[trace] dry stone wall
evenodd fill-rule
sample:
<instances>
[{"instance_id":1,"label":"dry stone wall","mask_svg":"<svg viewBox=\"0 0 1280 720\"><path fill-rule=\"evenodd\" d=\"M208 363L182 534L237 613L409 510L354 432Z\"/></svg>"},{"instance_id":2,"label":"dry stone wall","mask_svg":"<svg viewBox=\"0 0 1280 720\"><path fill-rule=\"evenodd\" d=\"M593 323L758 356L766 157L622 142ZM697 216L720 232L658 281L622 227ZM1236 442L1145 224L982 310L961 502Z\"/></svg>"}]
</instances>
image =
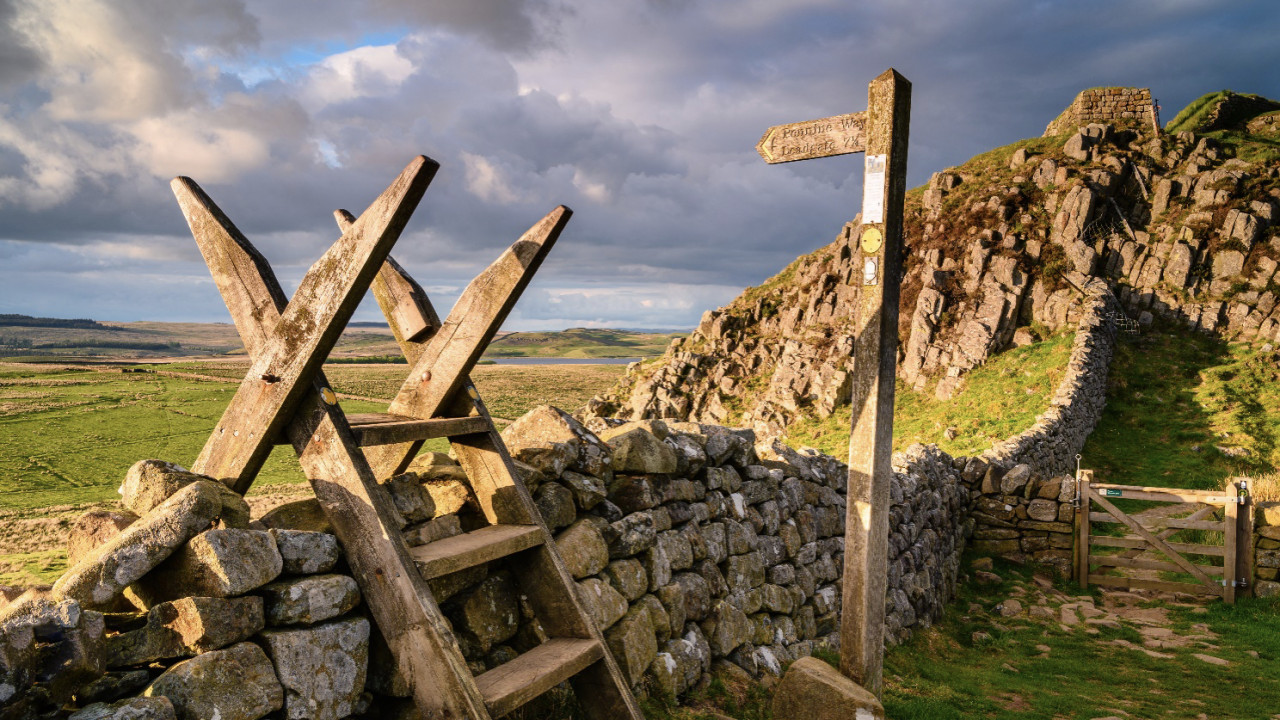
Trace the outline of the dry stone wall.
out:
<instances>
[{"instance_id":1,"label":"dry stone wall","mask_svg":"<svg viewBox=\"0 0 1280 720\"><path fill-rule=\"evenodd\" d=\"M1046 137L1073 131L1079 126L1095 123L1105 123L1120 126L1141 127L1148 130L1159 127L1159 117L1153 105L1150 89L1146 88L1093 88L1082 91L1065 111L1049 124L1044 133Z\"/></svg>"},{"instance_id":2,"label":"dry stone wall","mask_svg":"<svg viewBox=\"0 0 1280 720\"><path fill-rule=\"evenodd\" d=\"M344 572L339 544L321 515L309 514L310 522L297 522L287 507L251 523L247 503L221 483L151 459L132 467L122 488L124 509L92 511L76 521L69 547L70 569L52 586L2 594L0 620L0 717L17 719L40 718L163 720L179 719L344 718L362 713L370 704L365 688L372 625L361 613L361 596L355 580Z\"/></svg>"},{"instance_id":3,"label":"dry stone wall","mask_svg":"<svg viewBox=\"0 0 1280 720\"><path fill-rule=\"evenodd\" d=\"M1258 597L1273 597L1280 596L1280 502L1257 502L1254 507L1254 555L1253 559L1254 577L1253 593Z\"/></svg>"}]
</instances>

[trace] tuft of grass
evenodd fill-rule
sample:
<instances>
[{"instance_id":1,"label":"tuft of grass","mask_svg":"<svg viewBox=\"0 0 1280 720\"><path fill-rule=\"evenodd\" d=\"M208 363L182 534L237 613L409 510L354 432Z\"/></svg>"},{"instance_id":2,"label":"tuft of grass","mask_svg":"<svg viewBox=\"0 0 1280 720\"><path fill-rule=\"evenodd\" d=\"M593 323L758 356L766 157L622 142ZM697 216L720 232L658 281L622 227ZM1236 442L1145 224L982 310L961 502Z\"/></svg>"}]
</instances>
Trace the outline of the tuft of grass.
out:
<instances>
[{"instance_id":1,"label":"tuft of grass","mask_svg":"<svg viewBox=\"0 0 1280 720\"><path fill-rule=\"evenodd\" d=\"M1227 90L1222 90L1203 95L1190 103L1171 120L1166 123L1165 131L1171 134L1189 130L1194 131L1201 127L1216 104L1231 92Z\"/></svg>"}]
</instances>

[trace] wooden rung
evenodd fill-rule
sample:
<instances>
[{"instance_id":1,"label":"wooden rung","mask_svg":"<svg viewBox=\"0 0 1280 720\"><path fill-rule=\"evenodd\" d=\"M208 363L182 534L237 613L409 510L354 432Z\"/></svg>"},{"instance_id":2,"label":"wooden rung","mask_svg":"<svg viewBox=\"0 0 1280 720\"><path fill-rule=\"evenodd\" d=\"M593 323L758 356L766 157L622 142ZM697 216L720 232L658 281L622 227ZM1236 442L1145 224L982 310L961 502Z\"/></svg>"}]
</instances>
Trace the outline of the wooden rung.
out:
<instances>
[{"instance_id":1,"label":"wooden rung","mask_svg":"<svg viewBox=\"0 0 1280 720\"><path fill-rule=\"evenodd\" d=\"M1154 549L1148 542L1141 538L1131 536L1122 538L1103 536L1090 536L1090 545L1133 549L1150 550ZM1222 546L1213 546L1172 542L1168 542L1169 547L1183 554L1192 554L1221 557L1226 553Z\"/></svg>"},{"instance_id":2,"label":"wooden rung","mask_svg":"<svg viewBox=\"0 0 1280 720\"><path fill-rule=\"evenodd\" d=\"M539 696L548 690L575 675L603 657L603 649L597 641L590 639L553 638L524 654L477 677L476 684L492 717L501 717Z\"/></svg>"},{"instance_id":3,"label":"wooden rung","mask_svg":"<svg viewBox=\"0 0 1280 720\"><path fill-rule=\"evenodd\" d=\"M541 528L535 525L494 525L410 549L410 553L424 579L429 580L505 557L542 544L543 536Z\"/></svg>"},{"instance_id":4,"label":"wooden rung","mask_svg":"<svg viewBox=\"0 0 1280 720\"><path fill-rule=\"evenodd\" d=\"M1185 574L1185 569L1175 563L1158 560L1152 560L1141 558L1128 558L1116 555L1089 555L1088 560L1093 565L1108 567L1120 567L1164 571ZM1220 577L1223 573L1223 566L1201 565L1197 564L1197 567L1206 574L1211 576L1216 575Z\"/></svg>"},{"instance_id":5,"label":"wooden rung","mask_svg":"<svg viewBox=\"0 0 1280 720\"><path fill-rule=\"evenodd\" d=\"M1224 526L1223 521L1195 521L1178 518L1130 516L1137 522L1147 529L1167 528L1213 530L1222 531ZM1121 523L1122 521L1108 513L1102 512L1091 512L1088 517L1092 523Z\"/></svg>"},{"instance_id":6,"label":"wooden rung","mask_svg":"<svg viewBox=\"0 0 1280 720\"><path fill-rule=\"evenodd\" d=\"M364 414L348 416L357 445L362 447L399 444L429 439L487 432L491 427L484 417L436 418L425 420L389 414Z\"/></svg>"},{"instance_id":7,"label":"wooden rung","mask_svg":"<svg viewBox=\"0 0 1280 720\"><path fill-rule=\"evenodd\" d=\"M1147 589L1210 595L1222 597L1222 587L1195 583L1187 583L1159 580L1152 580L1115 576L1088 574L1088 584L1131 589Z\"/></svg>"}]
</instances>

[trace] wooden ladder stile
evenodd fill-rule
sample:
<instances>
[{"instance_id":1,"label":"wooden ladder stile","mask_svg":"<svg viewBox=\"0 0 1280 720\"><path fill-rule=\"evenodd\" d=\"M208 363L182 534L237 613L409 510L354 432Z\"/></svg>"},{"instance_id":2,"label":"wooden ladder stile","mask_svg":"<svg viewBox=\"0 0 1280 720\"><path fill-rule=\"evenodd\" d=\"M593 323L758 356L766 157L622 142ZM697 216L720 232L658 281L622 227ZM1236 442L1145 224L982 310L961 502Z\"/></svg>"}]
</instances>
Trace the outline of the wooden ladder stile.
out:
<instances>
[{"instance_id":1,"label":"wooden ladder stile","mask_svg":"<svg viewBox=\"0 0 1280 720\"><path fill-rule=\"evenodd\" d=\"M336 214L343 236L306 275L293 299L287 301L270 266L205 193L188 178L175 179L173 189L251 358L250 370L192 469L213 475L243 493L250 487L273 444L291 443L339 540L368 606L424 718L487 719L507 714L562 682L569 681L592 720L642 720L626 680L577 595L577 588L468 374L570 217L563 206L548 215L467 288L451 316L442 324L424 291L388 254L438 166L420 156L358 220L343 210ZM518 554L512 572L550 639L511 661L474 677L427 580ZM443 437L450 441L489 526L412 549L406 545L392 498L379 481L405 469L425 439ZM319 368L370 285L411 367L410 377L387 413L345 416Z\"/></svg>"},{"instance_id":2,"label":"wooden ladder stile","mask_svg":"<svg viewBox=\"0 0 1280 720\"><path fill-rule=\"evenodd\" d=\"M551 640L528 653L475 678L492 714L499 717L568 679L587 713L596 720L638 719L643 718L621 671L576 593L576 584L562 560L552 536L516 469L469 374L572 214L561 205L536 224L466 288L443 324L418 284L398 264L386 263L378 275L387 287L414 288L408 295L375 294L380 306L412 368L390 411L428 419L434 416L482 418L485 431L450 435L451 447L471 484L471 490L491 526L465 535L432 543L416 551L427 574L453 572L439 566L456 563L479 564L490 552L529 550L511 570ZM422 442L381 447L381 469L388 474L406 468ZM437 329L413 339L402 323L430 325L433 319ZM341 209L334 214L341 229L349 228L351 215ZM491 539L473 539L485 531L493 534Z\"/></svg>"}]
</instances>

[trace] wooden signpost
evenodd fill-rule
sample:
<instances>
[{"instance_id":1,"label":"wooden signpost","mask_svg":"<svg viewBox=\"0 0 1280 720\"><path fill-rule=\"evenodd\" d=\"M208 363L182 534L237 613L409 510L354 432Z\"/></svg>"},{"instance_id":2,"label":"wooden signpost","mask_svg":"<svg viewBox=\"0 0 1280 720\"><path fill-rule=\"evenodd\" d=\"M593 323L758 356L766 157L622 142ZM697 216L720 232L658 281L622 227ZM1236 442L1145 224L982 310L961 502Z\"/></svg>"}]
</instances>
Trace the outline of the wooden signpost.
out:
<instances>
[{"instance_id":1,"label":"wooden signpost","mask_svg":"<svg viewBox=\"0 0 1280 720\"><path fill-rule=\"evenodd\" d=\"M868 111L769 128L756 149L769 164L862 152L866 152L861 222L857 233L858 263L862 268L853 363L852 414L853 424L850 441L841 632L841 672L878 696L881 690L884 642L884 608L886 591L895 369L898 343L898 313L902 260L902 214L905 191L911 84L891 68L869 83Z\"/></svg>"}]
</instances>

